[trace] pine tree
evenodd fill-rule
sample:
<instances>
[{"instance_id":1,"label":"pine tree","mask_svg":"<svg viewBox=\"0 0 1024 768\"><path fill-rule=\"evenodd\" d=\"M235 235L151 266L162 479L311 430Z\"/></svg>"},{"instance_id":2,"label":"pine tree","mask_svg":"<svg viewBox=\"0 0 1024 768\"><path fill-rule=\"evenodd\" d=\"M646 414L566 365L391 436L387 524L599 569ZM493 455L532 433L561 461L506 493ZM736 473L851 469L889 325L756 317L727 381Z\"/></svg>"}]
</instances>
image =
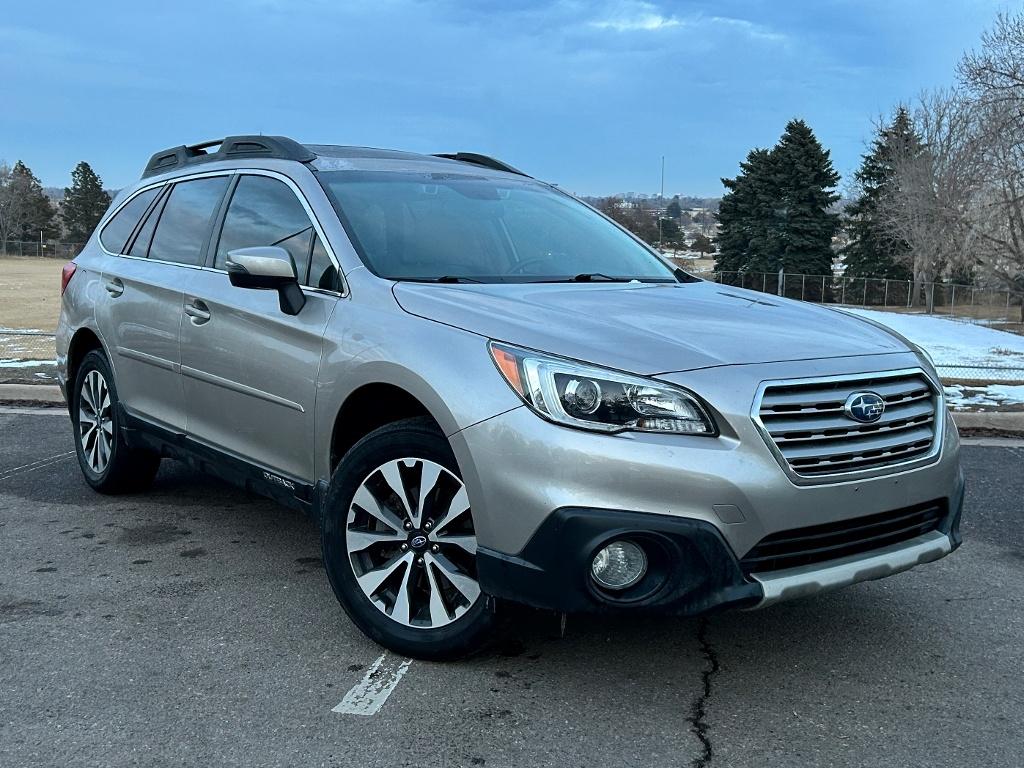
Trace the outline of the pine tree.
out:
<instances>
[{"instance_id":1,"label":"pine tree","mask_svg":"<svg viewBox=\"0 0 1024 768\"><path fill-rule=\"evenodd\" d=\"M702 255L714 252L715 248L710 238L703 234L698 233L694 238L690 246L691 250L700 252Z\"/></svg>"},{"instance_id":2,"label":"pine tree","mask_svg":"<svg viewBox=\"0 0 1024 768\"><path fill-rule=\"evenodd\" d=\"M754 149L740 165L741 173L733 179L721 179L727 190L721 201L717 218L719 223L718 248L715 265L716 271L729 272L744 272L757 271L758 266L773 259L773 239L771 233L771 208L772 152L764 149Z\"/></svg>"},{"instance_id":3,"label":"pine tree","mask_svg":"<svg viewBox=\"0 0 1024 768\"><path fill-rule=\"evenodd\" d=\"M720 226L716 270L775 273L781 269L789 273L830 276L832 269L832 240L839 228L838 217L828 209L839 199L834 190L840 179L832 166L828 151L822 147L809 127L801 120L789 121L779 143L772 150L754 149L741 166L741 174L734 179L722 179L728 191L722 200L718 217Z\"/></svg>"},{"instance_id":4,"label":"pine tree","mask_svg":"<svg viewBox=\"0 0 1024 768\"><path fill-rule=\"evenodd\" d=\"M72 172L72 186L64 189L64 197L61 214L67 238L72 242L86 242L109 206L111 201L109 194L103 190L101 180L86 161L80 161Z\"/></svg>"},{"instance_id":5,"label":"pine tree","mask_svg":"<svg viewBox=\"0 0 1024 768\"><path fill-rule=\"evenodd\" d=\"M24 163L19 159L10 170L10 180L11 194L18 199L18 216L11 223L8 239L37 242L41 239L55 239L59 234L54 206L43 190L40 181Z\"/></svg>"},{"instance_id":6,"label":"pine tree","mask_svg":"<svg viewBox=\"0 0 1024 768\"><path fill-rule=\"evenodd\" d=\"M908 261L910 249L909 244L888 234L879 220L879 206L883 204L883 197L895 180L894 158L907 157L921 150L921 140L915 131L911 118L906 108L900 106L889 126L880 128L869 153L863 156L862 163L855 176L859 192L858 199L846 209L850 242L843 250L845 261L845 275L853 277L872 277L908 280L913 276Z\"/></svg>"},{"instance_id":7,"label":"pine tree","mask_svg":"<svg viewBox=\"0 0 1024 768\"><path fill-rule=\"evenodd\" d=\"M808 125L801 120L791 120L778 144L772 151L780 206L779 244L780 248L778 266L786 272L809 275L831 275L833 258L832 241L840 228L839 217L829 210L839 197L834 190L841 179L832 166L828 151L823 148Z\"/></svg>"}]
</instances>

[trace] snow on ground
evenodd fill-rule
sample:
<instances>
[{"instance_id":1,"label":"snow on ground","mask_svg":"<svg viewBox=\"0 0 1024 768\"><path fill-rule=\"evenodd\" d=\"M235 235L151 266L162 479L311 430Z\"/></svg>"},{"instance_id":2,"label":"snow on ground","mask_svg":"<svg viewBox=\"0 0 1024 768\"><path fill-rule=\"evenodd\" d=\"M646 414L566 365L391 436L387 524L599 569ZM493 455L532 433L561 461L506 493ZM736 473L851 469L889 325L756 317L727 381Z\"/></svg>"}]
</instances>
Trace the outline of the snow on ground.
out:
<instances>
[{"instance_id":1,"label":"snow on ground","mask_svg":"<svg viewBox=\"0 0 1024 768\"><path fill-rule=\"evenodd\" d=\"M1010 385L990 384L983 387L975 387L956 384L944 386L948 406L954 410L1004 406L1024 404L1024 385Z\"/></svg>"},{"instance_id":2,"label":"snow on ground","mask_svg":"<svg viewBox=\"0 0 1024 768\"><path fill-rule=\"evenodd\" d=\"M4 359L0 358L0 368L26 368L48 366L53 366L57 363L51 360L46 360Z\"/></svg>"},{"instance_id":3,"label":"snow on ground","mask_svg":"<svg viewBox=\"0 0 1024 768\"><path fill-rule=\"evenodd\" d=\"M927 351L932 357L937 367L976 366L1012 367L1022 369L1020 378L1024 379L1024 337L973 323L963 322L931 315L897 313L846 307L838 307L843 311L870 319L891 328ZM981 376L961 375L960 378L985 378Z\"/></svg>"},{"instance_id":4,"label":"snow on ground","mask_svg":"<svg viewBox=\"0 0 1024 768\"><path fill-rule=\"evenodd\" d=\"M1024 337L973 323L920 314L908 314L842 307L843 311L870 319L893 329L929 352L943 378L983 380L1024 380ZM1024 385L990 383L984 386L946 385L945 390L948 405L954 409L1012 406L1024 404ZM985 370L992 367L1012 370Z\"/></svg>"}]
</instances>

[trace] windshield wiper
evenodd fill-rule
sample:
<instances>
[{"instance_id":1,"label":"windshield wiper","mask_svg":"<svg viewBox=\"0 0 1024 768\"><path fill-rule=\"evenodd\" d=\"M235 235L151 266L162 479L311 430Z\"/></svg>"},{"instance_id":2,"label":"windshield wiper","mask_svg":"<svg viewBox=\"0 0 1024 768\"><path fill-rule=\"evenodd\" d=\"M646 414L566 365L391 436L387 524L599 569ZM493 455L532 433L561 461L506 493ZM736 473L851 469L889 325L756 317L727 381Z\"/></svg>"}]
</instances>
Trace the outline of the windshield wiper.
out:
<instances>
[{"instance_id":1,"label":"windshield wiper","mask_svg":"<svg viewBox=\"0 0 1024 768\"><path fill-rule=\"evenodd\" d=\"M442 283L456 284L461 283L482 283L483 281L476 279L462 276L448 275L444 275L435 278L431 277L401 277L396 279L400 281L417 282Z\"/></svg>"},{"instance_id":2,"label":"windshield wiper","mask_svg":"<svg viewBox=\"0 0 1024 768\"><path fill-rule=\"evenodd\" d=\"M462 276L448 275L444 275L435 279L434 282L443 283L480 283L483 281L476 279Z\"/></svg>"},{"instance_id":3,"label":"windshield wiper","mask_svg":"<svg viewBox=\"0 0 1024 768\"><path fill-rule=\"evenodd\" d=\"M581 273L571 277L564 277L542 278L535 280L529 280L526 282L539 283L561 283L584 282L614 282L619 283L626 282L639 281L639 278L621 277L617 277L597 272L592 273Z\"/></svg>"},{"instance_id":4,"label":"windshield wiper","mask_svg":"<svg viewBox=\"0 0 1024 768\"><path fill-rule=\"evenodd\" d=\"M592 282L596 281L613 282L630 282L635 278L617 277L598 272L591 273L580 273L571 278L571 282Z\"/></svg>"}]
</instances>

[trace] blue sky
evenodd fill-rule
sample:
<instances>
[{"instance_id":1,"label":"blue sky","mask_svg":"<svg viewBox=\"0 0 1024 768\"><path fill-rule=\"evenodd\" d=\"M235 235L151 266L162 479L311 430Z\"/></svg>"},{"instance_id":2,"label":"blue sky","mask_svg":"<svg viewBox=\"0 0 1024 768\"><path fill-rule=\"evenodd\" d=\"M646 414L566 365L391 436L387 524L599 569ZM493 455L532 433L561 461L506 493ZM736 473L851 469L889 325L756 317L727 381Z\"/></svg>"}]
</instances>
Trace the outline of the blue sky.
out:
<instances>
[{"instance_id":1,"label":"blue sky","mask_svg":"<svg viewBox=\"0 0 1024 768\"><path fill-rule=\"evenodd\" d=\"M97 2L13 3L0 18L0 77L5 102L0 127L0 159L26 161L46 185L65 186L76 161L88 160L111 188L135 181L148 156L158 148L236 133L281 133L308 142L360 144L436 152L457 150L487 152L577 193L657 192L661 154L667 156L666 192L720 195L719 176L732 176L750 147L774 144L788 119L797 115L810 122L844 177L856 167L875 117L928 87L950 84L960 52L974 46L999 9L1021 7L987 0L770 0L698 2L488 0L474 3L397 0L244 0L156 3Z\"/></svg>"}]
</instances>

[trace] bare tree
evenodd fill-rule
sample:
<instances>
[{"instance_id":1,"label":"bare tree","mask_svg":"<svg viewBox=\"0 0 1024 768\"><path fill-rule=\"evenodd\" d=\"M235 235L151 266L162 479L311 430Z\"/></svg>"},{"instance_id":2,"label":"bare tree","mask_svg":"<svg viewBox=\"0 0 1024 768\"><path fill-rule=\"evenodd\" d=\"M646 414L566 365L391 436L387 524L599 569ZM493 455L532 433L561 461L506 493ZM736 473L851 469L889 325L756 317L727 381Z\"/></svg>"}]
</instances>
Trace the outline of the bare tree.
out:
<instances>
[{"instance_id":1,"label":"bare tree","mask_svg":"<svg viewBox=\"0 0 1024 768\"><path fill-rule=\"evenodd\" d=\"M997 17L994 27L983 34L981 51L966 53L958 66L958 72L962 81L975 93L987 102L1007 101L1019 107L1022 89L1024 85L1024 16L1001 13Z\"/></svg>"},{"instance_id":2,"label":"bare tree","mask_svg":"<svg viewBox=\"0 0 1024 768\"><path fill-rule=\"evenodd\" d=\"M923 300L930 313L934 305L934 292L922 290L925 283L932 283L946 271L970 263L974 232L969 214L978 188L978 139L975 115L970 102L960 91L941 90L922 95L913 113L914 126L921 140L898 149L892 160L894 179L882 193L878 213L881 225L893 237L906 242L914 282L912 295L915 305Z\"/></svg>"},{"instance_id":3,"label":"bare tree","mask_svg":"<svg viewBox=\"0 0 1024 768\"><path fill-rule=\"evenodd\" d=\"M1000 14L993 28L983 35L981 50L965 55L959 66L960 77L972 100L979 132L978 148L979 192L971 213L975 229L978 260L984 274L1014 294L1021 305L1021 322L1024 322L1024 16Z\"/></svg>"},{"instance_id":4,"label":"bare tree","mask_svg":"<svg viewBox=\"0 0 1024 768\"><path fill-rule=\"evenodd\" d=\"M6 162L0 161L0 249L6 255L8 243L20 232L25 215L25 196L19 176L13 173L11 167Z\"/></svg>"},{"instance_id":5,"label":"bare tree","mask_svg":"<svg viewBox=\"0 0 1024 768\"><path fill-rule=\"evenodd\" d=\"M908 243L914 282L914 303L921 301L921 285L963 268L977 270L983 281L1007 289L1021 304L1021 319L1024 323L1024 16L1003 14L983 37L980 50L966 54L959 64L959 85L954 89L929 93L920 99L912 117L921 144L909 146L894 160L895 177L879 210L883 229ZM931 312L934 298L929 293L923 297Z\"/></svg>"}]
</instances>

